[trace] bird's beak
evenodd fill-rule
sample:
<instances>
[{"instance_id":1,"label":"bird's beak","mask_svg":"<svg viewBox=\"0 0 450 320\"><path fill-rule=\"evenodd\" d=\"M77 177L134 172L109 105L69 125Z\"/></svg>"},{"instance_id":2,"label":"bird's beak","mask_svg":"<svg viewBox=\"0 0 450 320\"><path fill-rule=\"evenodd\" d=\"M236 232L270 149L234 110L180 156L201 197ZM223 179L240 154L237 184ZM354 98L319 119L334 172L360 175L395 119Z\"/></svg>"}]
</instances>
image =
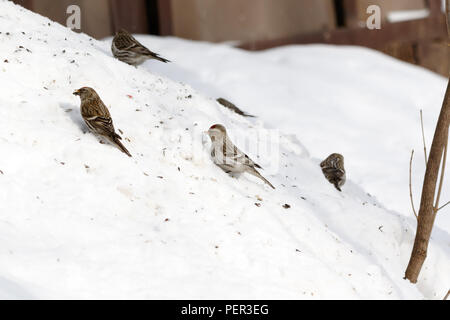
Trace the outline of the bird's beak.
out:
<instances>
[{"instance_id":1,"label":"bird's beak","mask_svg":"<svg viewBox=\"0 0 450 320\"><path fill-rule=\"evenodd\" d=\"M80 95L80 94L79 90L77 90L73 92L73 95Z\"/></svg>"}]
</instances>

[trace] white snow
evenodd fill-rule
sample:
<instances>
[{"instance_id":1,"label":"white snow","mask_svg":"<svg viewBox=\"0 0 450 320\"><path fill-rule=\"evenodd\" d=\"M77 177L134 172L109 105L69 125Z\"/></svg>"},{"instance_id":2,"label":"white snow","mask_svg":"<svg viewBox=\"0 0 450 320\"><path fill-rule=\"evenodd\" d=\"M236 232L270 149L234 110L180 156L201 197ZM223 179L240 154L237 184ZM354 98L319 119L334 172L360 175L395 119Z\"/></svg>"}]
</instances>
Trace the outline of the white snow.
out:
<instances>
[{"instance_id":1,"label":"white snow","mask_svg":"<svg viewBox=\"0 0 450 320\"><path fill-rule=\"evenodd\" d=\"M153 50L175 62L168 64L150 61L136 69L112 58L108 41L100 42L74 32L7 1L0 1L0 184L0 299L106 298L129 299L207 298L300 299L441 299L448 289L450 260L448 228L435 227L428 257L416 286L402 279L414 240L415 220L400 203L401 214L384 208L384 200L393 209L408 186L403 184L411 146L420 145L419 106L425 110L427 137L431 135L444 87L442 78L366 49L305 46L282 48L261 53L251 53L223 46L172 39L140 38ZM229 177L209 160L209 141L202 132L215 123L223 123L238 146L267 169L261 172L278 188L274 191L252 176ZM116 128L123 131L124 144L134 156L129 158L112 146L103 144L85 128L79 113L79 99L71 93L83 85L95 88L110 109ZM337 150L345 154L348 181L340 194L325 180L318 166L320 159ZM233 114L213 100L222 95L259 118L252 121ZM420 157L416 158L415 179L419 180Z\"/></svg>"},{"instance_id":2,"label":"white snow","mask_svg":"<svg viewBox=\"0 0 450 320\"><path fill-rule=\"evenodd\" d=\"M344 154L348 177L380 200L386 207L409 217L413 216L409 195L409 164L411 149L415 150L412 178L415 206L418 211L425 166L419 111L423 109L426 142L429 151L447 83L446 79L425 69L401 62L376 51L360 47L312 45L288 46L260 52L248 52L222 45L195 42L171 38L141 36L137 39L177 62L169 65L151 64L145 65L152 72L188 83L207 96L226 98L248 113L256 115L267 127L280 130L285 134L294 135L304 144L314 158L323 159L334 151ZM450 207L439 213L435 222L450 233ZM446 182L442 191L441 205L450 199L450 184ZM450 165L447 161L446 172L450 171Z\"/></svg>"},{"instance_id":3,"label":"white snow","mask_svg":"<svg viewBox=\"0 0 450 320\"><path fill-rule=\"evenodd\" d=\"M387 16L387 20L392 23L419 19L423 19L428 17L430 13L429 9L418 9L416 10L400 10L388 12Z\"/></svg>"}]
</instances>

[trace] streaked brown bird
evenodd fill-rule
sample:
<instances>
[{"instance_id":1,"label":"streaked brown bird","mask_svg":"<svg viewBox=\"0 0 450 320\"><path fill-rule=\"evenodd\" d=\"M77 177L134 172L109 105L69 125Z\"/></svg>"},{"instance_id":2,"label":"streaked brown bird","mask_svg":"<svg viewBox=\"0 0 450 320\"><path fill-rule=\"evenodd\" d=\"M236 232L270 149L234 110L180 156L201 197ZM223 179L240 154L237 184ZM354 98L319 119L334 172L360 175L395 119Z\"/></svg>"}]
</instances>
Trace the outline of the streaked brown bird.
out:
<instances>
[{"instance_id":1,"label":"streaked brown bird","mask_svg":"<svg viewBox=\"0 0 450 320\"><path fill-rule=\"evenodd\" d=\"M341 188L344 184L346 180L346 175L344 167L344 158L341 154L333 153L320 163L320 167L322 168L322 171L328 181L333 184L338 191L342 191Z\"/></svg>"},{"instance_id":2,"label":"streaked brown bird","mask_svg":"<svg viewBox=\"0 0 450 320\"><path fill-rule=\"evenodd\" d=\"M112 119L110 115L109 111L94 89L87 87L83 87L72 93L79 96L80 96L81 102L80 111L81 109L81 114L88 128L94 133L106 138L118 147L122 151L130 157L131 155L121 142L121 138L115 131Z\"/></svg>"},{"instance_id":3,"label":"streaked brown bird","mask_svg":"<svg viewBox=\"0 0 450 320\"><path fill-rule=\"evenodd\" d=\"M207 132L210 137L212 142L211 155L214 163L227 173L240 173L247 172L261 179L272 188L275 189L273 185L256 170L256 168L262 169L262 168L234 145L228 136L225 127L220 124L212 125Z\"/></svg>"},{"instance_id":4,"label":"streaked brown bird","mask_svg":"<svg viewBox=\"0 0 450 320\"><path fill-rule=\"evenodd\" d=\"M225 107L242 116L247 117L255 117L255 116L248 114L241 110L235 105L231 102L223 98L217 98L219 99L215 100Z\"/></svg>"},{"instance_id":5,"label":"streaked brown bird","mask_svg":"<svg viewBox=\"0 0 450 320\"><path fill-rule=\"evenodd\" d=\"M123 29L120 29L113 38L111 48L113 54L115 58L130 65L137 66L150 59L155 59L166 63L170 61L161 57L156 53L151 51L144 46L133 37L130 33Z\"/></svg>"}]
</instances>

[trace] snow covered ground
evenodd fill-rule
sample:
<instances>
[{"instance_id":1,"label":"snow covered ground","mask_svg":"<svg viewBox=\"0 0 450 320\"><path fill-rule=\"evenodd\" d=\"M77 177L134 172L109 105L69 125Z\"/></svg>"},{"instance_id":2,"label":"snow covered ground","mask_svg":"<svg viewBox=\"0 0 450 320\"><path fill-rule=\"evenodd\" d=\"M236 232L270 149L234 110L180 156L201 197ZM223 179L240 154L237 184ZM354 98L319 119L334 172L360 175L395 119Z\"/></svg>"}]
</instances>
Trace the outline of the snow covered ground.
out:
<instances>
[{"instance_id":1,"label":"snow covered ground","mask_svg":"<svg viewBox=\"0 0 450 320\"><path fill-rule=\"evenodd\" d=\"M417 286L402 279L414 240L415 220L393 195L408 194L404 184L410 148L420 144L419 107L425 109L426 131L430 139L443 91L443 78L364 49L311 46L282 48L262 53L250 53L219 45L189 42L176 39L138 38L174 63L149 62L137 69L111 58L109 41L100 42L76 33L8 2L0 0L0 213L0 299L83 298L155 298L390 299L442 299L450 282L450 236L447 228L435 227L428 257ZM224 123L235 142L265 168L263 174L278 188L274 191L252 176L230 177L209 161L209 141L202 132L215 123ZM79 115L79 99L71 93L83 85L95 88L109 108L117 128L123 132L124 142L134 157L129 158L112 146L98 143L98 139L88 132ZM348 180L340 194L324 178L318 166L320 159L335 151L345 154ZM213 100L221 95L259 118L251 120L232 114ZM417 157L415 171L417 180L421 161Z\"/></svg>"},{"instance_id":2,"label":"snow covered ground","mask_svg":"<svg viewBox=\"0 0 450 320\"><path fill-rule=\"evenodd\" d=\"M178 39L140 36L138 40L176 62L170 65L150 64L145 66L148 70L189 84L206 95L226 98L248 113L256 115L267 127L281 130L284 134L295 135L306 147L314 158L323 159L333 152L341 152L345 157L347 174L353 181L378 198L387 207L409 217L412 213L408 188L409 162L411 150L416 149L413 165L413 186L416 207L418 207L425 168L419 111L423 108L426 143L429 151L447 83L446 79L425 69L401 62L376 51L360 47L315 45L289 46L258 52L247 52L224 45L195 42ZM450 207L438 215L436 223L450 233ZM450 183L445 183L442 199L450 200ZM450 163L445 167L450 171Z\"/></svg>"}]
</instances>

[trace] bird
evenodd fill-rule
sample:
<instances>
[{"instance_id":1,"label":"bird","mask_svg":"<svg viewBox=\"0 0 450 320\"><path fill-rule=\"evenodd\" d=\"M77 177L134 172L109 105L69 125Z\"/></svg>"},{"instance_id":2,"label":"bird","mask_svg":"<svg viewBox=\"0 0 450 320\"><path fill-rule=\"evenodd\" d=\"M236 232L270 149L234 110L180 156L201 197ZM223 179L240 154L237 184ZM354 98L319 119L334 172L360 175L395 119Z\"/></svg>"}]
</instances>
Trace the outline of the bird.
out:
<instances>
[{"instance_id":1,"label":"bird","mask_svg":"<svg viewBox=\"0 0 450 320\"><path fill-rule=\"evenodd\" d=\"M344 184L346 180L346 173L344 167L344 158L341 154L333 153L320 163L320 166L325 177L330 183L334 185L337 190L341 192L341 188Z\"/></svg>"},{"instance_id":2,"label":"bird","mask_svg":"<svg viewBox=\"0 0 450 320\"><path fill-rule=\"evenodd\" d=\"M255 116L248 114L241 110L235 105L229 101L223 98L219 98L215 100L225 107L242 116L247 117L255 117Z\"/></svg>"},{"instance_id":3,"label":"bird","mask_svg":"<svg viewBox=\"0 0 450 320\"><path fill-rule=\"evenodd\" d=\"M155 59L165 63L170 62L170 61L166 59L161 57L156 53L151 51L144 46L133 37L130 33L123 29L120 29L115 35L112 41L111 49L114 57L127 64L132 65L136 67L144 62L149 59Z\"/></svg>"},{"instance_id":4,"label":"bird","mask_svg":"<svg viewBox=\"0 0 450 320\"><path fill-rule=\"evenodd\" d=\"M211 155L214 163L227 173L240 173L247 172L261 179L272 188L275 189L273 185L256 170L256 168L261 169L262 168L234 145L228 136L225 127L220 124L213 124L207 132L212 142Z\"/></svg>"},{"instance_id":5,"label":"bird","mask_svg":"<svg viewBox=\"0 0 450 320\"><path fill-rule=\"evenodd\" d=\"M82 117L88 127L92 132L108 139L119 148L119 149L130 157L133 157L120 141L122 138L115 131L112 119L107 108L95 90L89 87L83 87L73 92L73 94L79 96L81 101L81 105L80 108Z\"/></svg>"}]
</instances>

